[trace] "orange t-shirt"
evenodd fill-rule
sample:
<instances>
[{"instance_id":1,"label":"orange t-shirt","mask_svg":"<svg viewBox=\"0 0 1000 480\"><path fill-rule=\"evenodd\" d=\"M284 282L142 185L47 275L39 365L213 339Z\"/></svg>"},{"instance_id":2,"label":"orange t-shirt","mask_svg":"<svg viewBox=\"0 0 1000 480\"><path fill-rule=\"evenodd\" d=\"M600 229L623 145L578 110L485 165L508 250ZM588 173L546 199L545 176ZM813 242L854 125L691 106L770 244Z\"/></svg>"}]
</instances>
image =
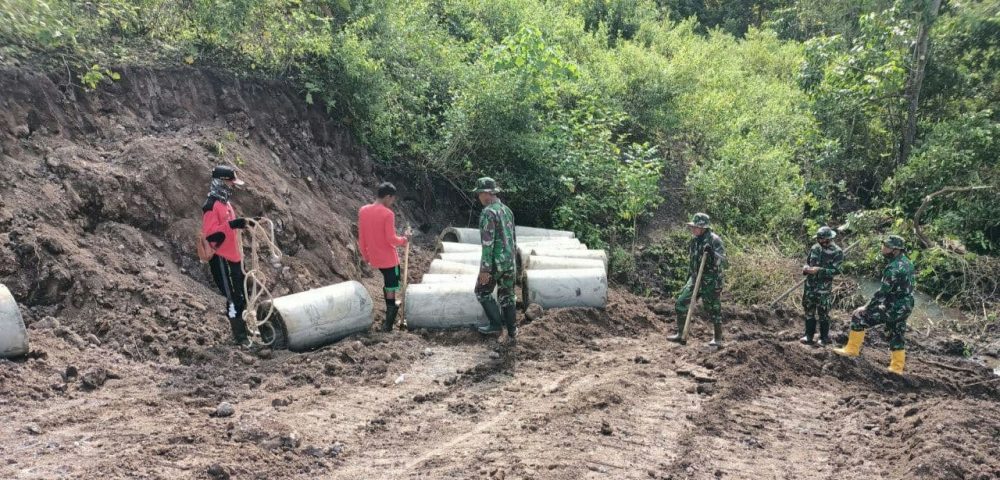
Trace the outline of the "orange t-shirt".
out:
<instances>
[{"instance_id":1,"label":"orange t-shirt","mask_svg":"<svg viewBox=\"0 0 1000 480\"><path fill-rule=\"evenodd\" d=\"M407 238L397 236L394 223L395 217L393 212L380 203L374 203L360 207L358 215L359 245L363 258L371 265L376 268L390 268L399 264L398 254L396 250L397 246L403 245L407 242Z\"/></svg>"}]
</instances>

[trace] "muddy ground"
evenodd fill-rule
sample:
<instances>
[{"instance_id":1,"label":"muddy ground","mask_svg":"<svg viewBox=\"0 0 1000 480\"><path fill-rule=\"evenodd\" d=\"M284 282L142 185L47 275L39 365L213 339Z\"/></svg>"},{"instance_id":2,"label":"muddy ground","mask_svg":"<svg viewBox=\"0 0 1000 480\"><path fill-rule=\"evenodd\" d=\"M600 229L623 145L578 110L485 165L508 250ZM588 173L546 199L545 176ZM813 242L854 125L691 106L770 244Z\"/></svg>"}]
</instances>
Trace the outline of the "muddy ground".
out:
<instances>
[{"instance_id":1,"label":"muddy ground","mask_svg":"<svg viewBox=\"0 0 1000 480\"><path fill-rule=\"evenodd\" d=\"M0 361L0 478L525 478L548 479L616 478L1000 478L1000 386L988 369L962 360L939 332L911 332L906 376L887 374L888 352L884 337L873 331L861 359L842 359L826 349L799 346L799 321L795 312L726 308L728 346L716 352L702 345L711 333L700 319L688 347L665 342L673 317L670 301L642 299L613 288L607 310L553 309L530 322L520 316L522 336L514 349L467 331L366 333L308 353L230 347L221 304L191 246L209 166L222 161L241 163L251 188L238 193L234 203L245 213L279 220L278 242L288 257L269 275L281 293L358 278L377 296L379 278L359 262L352 243L354 214L379 179L379 170L347 133L282 85L235 79L205 71L124 70L122 82L98 92L84 92L61 78L20 71L0 71L5 93L0 108L0 281L12 289L28 324L32 351L26 358ZM450 220L466 218L432 187L400 183L404 191L399 217L427 231L413 251L414 280L431 255L433 233ZM838 311L836 331L843 338L847 318Z\"/></svg>"}]
</instances>

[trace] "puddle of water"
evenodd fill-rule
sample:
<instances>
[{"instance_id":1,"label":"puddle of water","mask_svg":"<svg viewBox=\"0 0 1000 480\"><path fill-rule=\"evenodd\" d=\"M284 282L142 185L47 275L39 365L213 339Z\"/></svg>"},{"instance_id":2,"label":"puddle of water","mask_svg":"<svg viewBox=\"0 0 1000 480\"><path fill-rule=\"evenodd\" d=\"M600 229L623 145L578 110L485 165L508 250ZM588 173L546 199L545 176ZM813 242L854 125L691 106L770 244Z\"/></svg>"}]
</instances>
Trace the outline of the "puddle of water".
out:
<instances>
[{"instance_id":1,"label":"puddle of water","mask_svg":"<svg viewBox=\"0 0 1000 480\"><path fill-rule=\"evenodd\" d=\"M914 291L914 308L909 320L910 325L915 328L919 328L927 325L929 320L938 325L943 321L949 320L959 322L964 322L967 318L960 310L942 306L935 301L932 297L919 291ZM870 298L873 293L879 289L880 282L874 279L853 277L858 282L861 293L867 298Z\"/></svg>"},{"instance_id":2,"label":"puddle of water","mask_svg":"<svg viewBox=\"0 0 1000 480\"><path fill-rule=\"evenodd\" d=\"M911 328L920 329L926 327L931 321L936 325L940 326L942 322L955 322L960 323L965 321L969 318L958 309L942 306L930 296L918 291L914 291L914 309L908 321ZM860 291L866 298L870 298L873 293L878 290L881 282L868 278L851 277L858 282ZM1000 376L1000 358L988 356L980 356L975 360L992 369L994 375Z\"/></svg>"}]
</instances>

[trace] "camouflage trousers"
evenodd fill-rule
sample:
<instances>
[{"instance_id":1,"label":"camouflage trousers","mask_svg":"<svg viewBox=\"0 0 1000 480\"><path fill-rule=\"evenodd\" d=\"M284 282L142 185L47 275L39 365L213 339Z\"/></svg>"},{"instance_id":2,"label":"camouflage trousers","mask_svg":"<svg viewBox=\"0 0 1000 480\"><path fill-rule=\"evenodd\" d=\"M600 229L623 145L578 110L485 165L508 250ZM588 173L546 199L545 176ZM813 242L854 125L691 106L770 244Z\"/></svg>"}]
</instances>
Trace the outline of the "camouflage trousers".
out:
<instances>
[{"instance_id":1,"label":"camouflage trousers","mask_svg":"<svg viewBox=\"0 0 1000 480\"><path fill-rule=\"evenodd\" d=\"M703 307L709 314L713 324L722 324L720 296L721 298L722 284L721 279L714 275L704 275L702 279L702 283L699 289L698 295L702 301ZM675 302L675 311L679 317L687 313L691 302L694 286L694 279L689 277L688 281L677 296Z\"/></svg>"},{"instance_id":2,"label":"camouflage trousers","mask_svg":"<svg viewBox=\"0 0 1000 480\"><path fill-rule=\"evenodd\" d=\"M832 306L832 296L830 292L821 292L805 290L802 299L802 303L806 320L813 322L817 321L826 322L830 321L829 313Z\"/></svg>"},{"instance_id":3,"label":"camouflage trousers","mask_svg":"<svg viewBox=\"0 0 1000 480\"><path fill-rule=\"evenodd\" d=\"M867 310L851 317L851 331L863 331L868 328L882 324L889 339L890 350L905 350L904 334L906 330L906 322L913 308L913 301L912 297L908 299L902 299L882 308Z\"/></svg>"},{"instance_id":4,"label":"camouflage trousers","mask_svg":"<svg viewBox=\"0 0 1000 480\"><path fill-rule=\"evenodd\" d=\"M498 304L502 307L511 307L515 305L516 300L516 296L514 288L515 282L515 270L498 272L494 271L490 276L490 280L485 284L476 283L475 292L477 299L481 302L490 298L494 289L497 289Z\"/></svg>"}]
</instances>

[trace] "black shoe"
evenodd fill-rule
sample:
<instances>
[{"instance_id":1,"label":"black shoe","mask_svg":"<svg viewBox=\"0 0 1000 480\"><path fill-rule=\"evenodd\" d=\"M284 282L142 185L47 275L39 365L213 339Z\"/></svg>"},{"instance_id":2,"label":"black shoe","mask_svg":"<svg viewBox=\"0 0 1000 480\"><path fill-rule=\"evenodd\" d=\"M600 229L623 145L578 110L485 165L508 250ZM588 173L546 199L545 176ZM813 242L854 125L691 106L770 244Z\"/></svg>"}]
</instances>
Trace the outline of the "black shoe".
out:
<instances>
[{"instance_id":1,"label":"black shoe","mask_svg":"<svg viewBox=\"0 0 1000 480\"><path fill-rule=\"evenodd\" d=\"M824 347L829 346L833 344L832 340L828 337L821 337L819 341L819 345Z\"/></svg>"},{"instance_id":2,"label":"black shoe","mask_svg":"<svg viewBox=\"0 0 1000 480\"><path fill-rule=\"evenodd\" d=\"M800 343L811 346L816 344L815 343L811 336L803 336L803 337L799 339Z\"/></svg>"},{"instance_id":3,"label":"black shoe","mask_svg":"<svg viewBox=\"0 0 1000 480\"><path fill-rule=\"evenodd\" d=\"M245 323L241 317L229 318L234 343L245 345L249 343L248 334Z\"/></svg>"},{"instance_id":4,"label":"black shoe","mask_svg":"<svg viewBox=\"0 0 1000 480\"><path fill-rule=\"evenodd\" d=\"M392 305L387 305L385 318L382 327L382 332L391 332L396 320L399 307L394 304Z\"/></svg>"}]
</instances>

